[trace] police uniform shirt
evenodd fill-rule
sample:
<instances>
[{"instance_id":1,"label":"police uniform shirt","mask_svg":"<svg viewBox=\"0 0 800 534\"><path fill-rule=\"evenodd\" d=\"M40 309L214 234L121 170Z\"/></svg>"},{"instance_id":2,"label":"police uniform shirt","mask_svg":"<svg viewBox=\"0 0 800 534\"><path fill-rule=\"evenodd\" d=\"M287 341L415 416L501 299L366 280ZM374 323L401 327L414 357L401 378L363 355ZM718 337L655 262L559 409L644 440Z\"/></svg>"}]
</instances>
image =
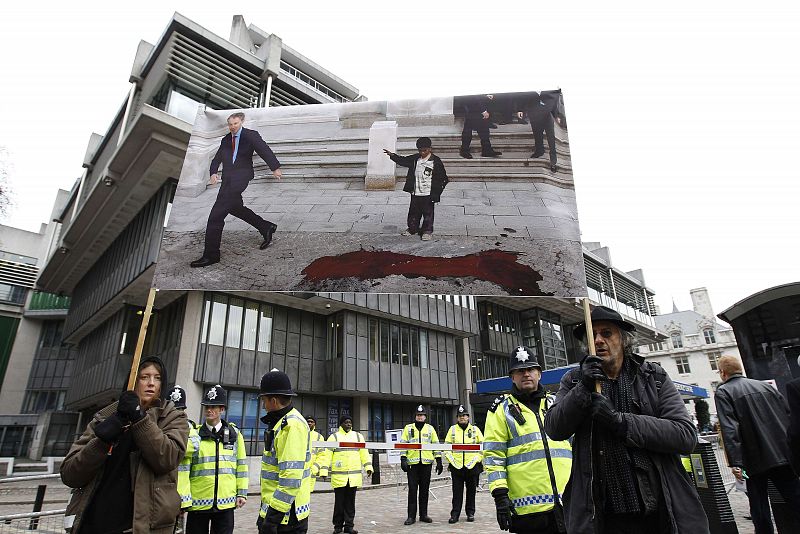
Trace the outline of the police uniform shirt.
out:
<instances>
[{"instance_id":1,"label":"police uniform shirt","mask_svg":"<svg viewBox=\"0 0 800 534\"><path fill-rule=\"evenodd\" d=\"M431 194L432 177L434 164L429 155L427 158L421 158L417 160L415 171L415 185L414 194L418 196L427 196Z\"/></svg>"}]
</instances>

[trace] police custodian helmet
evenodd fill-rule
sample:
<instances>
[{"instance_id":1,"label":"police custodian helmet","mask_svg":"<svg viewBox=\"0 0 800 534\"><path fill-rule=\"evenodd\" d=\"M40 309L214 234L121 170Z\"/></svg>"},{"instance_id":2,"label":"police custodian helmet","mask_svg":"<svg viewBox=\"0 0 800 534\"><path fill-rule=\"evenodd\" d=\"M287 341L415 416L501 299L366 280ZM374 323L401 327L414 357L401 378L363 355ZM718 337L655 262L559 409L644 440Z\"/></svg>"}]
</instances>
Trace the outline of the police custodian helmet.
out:
<instances>
[{"instance_id":1,"label":"police custodian helmet","mask_svg":"<svg viewBox=\"0 0 800 534\"><path fill-rule=\"evenodd\" d=\"M273 369L264 375L261 380L259 396L272 395L277 395L296 396L296 393L292 389L290 380L287 374L277 369Z\"/></svg>"},{"instance_id":2,"label":"police custodian helmet","mask_svg":"<svg viewBox=\"0 0 800 534\"><path fill-rule=\"evenodd\" d=\"M175 385L170 392L167 398L172 401L176 409L186 409L186 394L184 389L178 385Z\"/></svg>"},{"instance_id":3,"label":"police custodian helmet","mask_svg":"<svg viewBox=\"0 0 800 534\"><path fill-rule=\"evenodd\" d=\"M509 357L509 373L515 369L538 368L541 372L541 367L536 357L535 353L525 346L517 346L511 353Z\"/></svg>"},{"instance_id":4,"label":"police custodian helmet","mask_svg":"<svg viewBox=\"0 0 800 534\"><path fill-rule=\"evenodd\" d=\"M208 406L227 406L227 391L218 384L216 385L209 387L204 393L201 405Z\"/></svg>"}]
</instances>

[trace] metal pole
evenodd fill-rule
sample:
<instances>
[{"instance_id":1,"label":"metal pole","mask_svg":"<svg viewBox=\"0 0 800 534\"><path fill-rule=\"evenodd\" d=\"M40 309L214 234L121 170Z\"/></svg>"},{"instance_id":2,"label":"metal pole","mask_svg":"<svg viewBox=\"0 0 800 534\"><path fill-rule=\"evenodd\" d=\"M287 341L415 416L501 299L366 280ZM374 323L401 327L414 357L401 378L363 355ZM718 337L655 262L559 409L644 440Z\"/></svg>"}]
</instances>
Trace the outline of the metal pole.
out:
<instances>
[{"instance_id":1,"label":"metal pole","mask_svg":"<svg viewBox=\"0 0 800 534\"><path fill-rule=\"evenodd\" d=\"M594 337L591 319L591 312L589 298L586 297L582 299L584 314L584 319L587 343L590 355L596 355L596 350L594 342ZM601 385L599 381L596 381L595 386L595 391L599 393L601 392Z\"/></svg>"},{"instance_id":2,"label":"metal pole","mask_svg":"<svg viewBox=\"0 0 800 534\"><path fill-rule=\"evenodd\" d=\"M380 484L380 479L381 475L380 470L380 453L378 450L372 449L372 463L373 467L372 482L373 485Z\"/></svg>"},{"instance_id":3,"label":"metal pole","mask_svg":"<svg viewBox=\"0 0 800 534\"><path fill-rule=\"evenodd\" d=\"M38 485L36 498L35 499L34 506L32 511L35 513L41 511L47 486L45 485ZM32 518L29 525L29 530L38 530L39 519L37 518Z\"/></svg>"},{"instance_id":4,"label":"metal pole","mask_svg":"<svg viewBox=\"0 0 800 534\"><path fill-rule=\"evenodd\" d=\"M128 390L132 390L136 382L138 368L142 353L148 326L151 315L157 288L151 288L149 292L147 303L144 311L141 325L129 376L128 385Z\"/></svg>"}]
</instances>

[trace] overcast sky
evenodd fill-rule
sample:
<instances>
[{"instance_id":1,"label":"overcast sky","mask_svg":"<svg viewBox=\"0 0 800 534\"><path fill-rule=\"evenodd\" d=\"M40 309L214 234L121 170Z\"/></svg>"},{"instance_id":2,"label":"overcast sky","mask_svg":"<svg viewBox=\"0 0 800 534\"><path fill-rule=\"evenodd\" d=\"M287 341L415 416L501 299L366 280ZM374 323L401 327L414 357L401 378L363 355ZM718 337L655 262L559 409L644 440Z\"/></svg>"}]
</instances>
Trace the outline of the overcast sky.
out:
<instances>
[{"instance_id":1,"label":"overcast sky","mask_svg":"<svg viewBox=\"0 0 800 534\"><path fill-rule=\"evenodd\" d=\"M691 309L690 288L707 286L717 313L755 292L779 284L800 280L800 178L797 163L800 152L800 71L796 51L800 49L800 8L788 2L672 2L656 5L639 2L550 2L551 8L540 2L390 2L199 2L138 0L109 7L109 2L5 3L0 21L0 147L5 147L16 206L2 223L33 230L48 220L57 188L69 189L82 170L80 166L91 132L103 133L127 95L131 65L139 41L157 42L175 10L226 39L236 13L352 84L371 100L557 88L564 90L582 239L610 246L614 265L624 271L642 268L662 310Z\"/></svg>"}]
</instances>

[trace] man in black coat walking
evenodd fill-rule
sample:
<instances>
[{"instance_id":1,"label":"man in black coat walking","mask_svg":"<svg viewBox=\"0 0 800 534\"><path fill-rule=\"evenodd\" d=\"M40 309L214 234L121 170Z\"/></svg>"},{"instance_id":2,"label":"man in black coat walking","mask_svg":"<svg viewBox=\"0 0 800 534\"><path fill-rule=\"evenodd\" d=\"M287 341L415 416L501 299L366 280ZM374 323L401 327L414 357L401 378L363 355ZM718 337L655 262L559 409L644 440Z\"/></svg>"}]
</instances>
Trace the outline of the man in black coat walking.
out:
<instances>
[{"instance_id":1,"label":"man in black coat walking","mask_svg":"<svg viewBox=\"0 0 800 534\"><path fill-rule=\"evenodd\" d=\"M472 138L472 132L477 131L480 141L482 150L481 153L482 157L498 157L503 153L495 150L494 150L491 144L489 135L490 113L489 109L495 95L476 95L463 98L464 118L464 125L462 133L462 139L459 154L466 159L473 159L470 150L470 146Z\"/></svg>"},{"instance_id":2,"label":"man in black coat walking","mask_svg":"<svg viewBox=\"0 0 800 534\"><path fill-rule=\"evenodd\" d=\"M224 136L210 166L210 184L214 186L219 180L218 172L220 164L224 165L223 182L209 216L206 230L204 251L201 258L190 263L191 267L204 267L220 262L220 244L226 216L231 214L253 226L263 235L263 241L259 248L263 250L269 245L277 225L262 218L244 205L242 194L254 176L253 161L254 151L263 159L277 179L281 178L280 164L270 148L257 131L243 128L244 113L238 112L229 116L227 122L230 133Z\"/></svg>"},{"instance_id":3,"label":"man in black coat walking","mask_svg":"<svg viewBox=\"0 0 800 534\"><path fill-rule=\"evenodd\" d=\"M721 429L726 457L734 475L739 480L745 479L752 518L756 534L772 534L773 528L767 490L770 479L786 501L795 521L793 532L800 531L800 481L791 466L791 456L787 440L788 412L783 398L775 388L761 381L745 378L741 360L732 356L724 356L719 359L718 368L723 383L718 388L714 398Z\"/></svg>"}]
</instances>

